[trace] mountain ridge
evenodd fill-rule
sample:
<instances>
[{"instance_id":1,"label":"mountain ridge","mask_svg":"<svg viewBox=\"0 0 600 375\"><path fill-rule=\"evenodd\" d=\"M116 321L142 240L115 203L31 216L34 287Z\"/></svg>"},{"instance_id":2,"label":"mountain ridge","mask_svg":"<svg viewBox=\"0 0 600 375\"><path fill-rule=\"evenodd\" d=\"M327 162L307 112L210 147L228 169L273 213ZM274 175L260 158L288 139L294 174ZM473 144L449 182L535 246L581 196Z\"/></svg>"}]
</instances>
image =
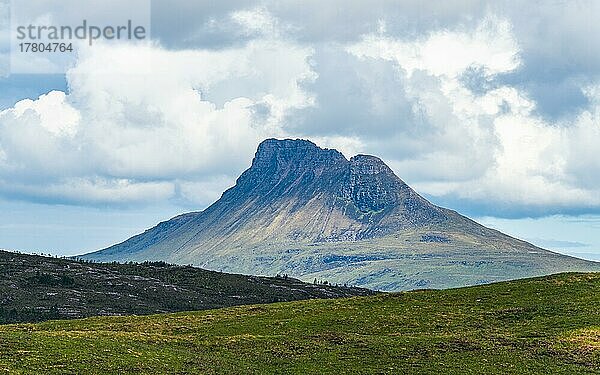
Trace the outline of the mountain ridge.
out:
<instances>
[{"instance_id":1,"label":"mountain ridge","mask_svg":"<svg viewBox=\"0 0 600 375\"><path fill-rule=\"evenodd\" d=\"M308 281L314 277L382 290L399 290L423 287L444 287L459 286L567 271L587 271L599 269L597 264L557 254L485 227L451 210L434 205L414 191L377 156L357 155L347 160L338 150L321 148L307 140L287 140L267 139L260 144L250 166L218 200L203 211L180 215L126 241L83 257L99 261L162 260L180 264L193 264L203 268L239 273L266 275L280 273L287 273Z\"/></svg>"}]
</instances>

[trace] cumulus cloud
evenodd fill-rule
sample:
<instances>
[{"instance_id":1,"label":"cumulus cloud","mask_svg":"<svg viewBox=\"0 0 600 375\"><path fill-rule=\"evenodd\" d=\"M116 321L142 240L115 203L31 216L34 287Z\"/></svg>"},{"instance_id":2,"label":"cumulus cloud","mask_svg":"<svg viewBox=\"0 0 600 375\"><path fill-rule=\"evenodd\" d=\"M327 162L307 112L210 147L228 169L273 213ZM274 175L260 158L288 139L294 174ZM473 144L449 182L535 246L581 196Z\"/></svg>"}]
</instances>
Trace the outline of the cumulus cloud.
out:
<instances>
[{"instance_id":1,"label":"cumulus cloud","mask_svg":"<svg viewBox=\"0 0 600 375\"><path fill-rule=\"evenodd\" d=\"M52 91L34 100L24 100L0 113L0 192L6 195L23 197L28 199L90 204L122 204L177 199L207 204L205 195L195 199L193 192L210 185L223 186L223 174L228 174L231 180L248 165L257 144L265 137L283 134L281 120L290 109L310 105L311 97L299 87L300 82L312 79L313 74L307 60L312 50L271 36L266 36L238 47L220 50L168 50L154 43L135 45L97 45L82 52L76 65L67 74L69 92Z\"/></svg>"},{"instance_id":2,"label":"cumulus cloud","mask_svg":"<svg viewBox=\"0 0 600 375\"><path fill-rule=\"evenodd\" d=\"M402 78L396 80L397 87L415 104L425 120L421 124L425 131L409 155L393 150L394 140L373 139L368 147L388 149L387 155L398 172L408 176L423 192L436 196L447 196L474 201L495 202L495 206L516 207L515 211L556 212L569 208L600 207L600 182L597 178L598 164L592 153L599 140L600 125L595 86L581 88L592 104L575 116L552 123L537 114L535 102L526 91L514 86L495 82L496 77L516 71L521 68L520 48L509 21L488 15L472 30L457 29L435 32L416 40L405 40L381 34L370 34L347 49L351 54L360 58L388 61ZM476 91L462 78L471 71L478 71L481 79L490 85L480 85ZM397 123L398 133L404 133L404 124Z\"/></svg>"},{"instance_id":3,"label":"cumulus cloud","mask_svg":"<svg viewBox=\"0 0 600 375\"><path fill-rule=\"evenodd\" d=\"M443 201L479 206L478 214L538 215L557 212L596 211L600 208L600 161L595 155L600 136L600 70L581 44L589 28L574 21L582 16L582 11L565 4L569 21L563 19L558 26L572 32L550 37L562 46L569 43L578 63L572 64L548 43L534 44L547 23L526 6L522 16L506 1L483 6L481 2L465 1L439 2L423 13L421 2L405 2L402 7L381 2L371 8L354 1L330 5L319 13L305 11L323 7L320 2L203 3L170 5L159 1L154 8L153 33L160 42L138 45L99 45L84 51L67 75L69 90L49 92L36 99L22 101L0 113L0 193L29 199L94 204L112 204L169 200L203 206L214 200L249 163L257 143L265 137L308 137L325 147L337 147L347 156L366 152L384 157L400 176L424 193ZM548 115L548 103L535 88L541 82L550 82L545 91L571 90L584 99L558 116ZM546 17L552 19L561 8L549 5ZM172 28L173 13L180 22ZM547 77L557 77L555 87Z\"/></svg>"},{"instance_id":4,"label":"cumulus cloud","mask_svg":"<svg viewBox=\"0 0 600 375\"><path fill-rule=\"evenodd\" d=\"M499 74L515 69L519 66L518 47L510 31L510 25L505 21L489 16L472 30L439 31L417 39L402 40L380 33L366 35L363 40L347 47L347 51L360 61L384 61L395 70L394 76L384 70L372 71L369 75L385 74L376 81L400 98L394 101L407 109L393 117L378 116L386 121L389 134L385 137L368 137L371 127L367 126L362 127L370 148L381 150L384 157L394 159L395 167L412 181L442 181L446 182L472 180L486 171L489 165L494 162L494 151L498 146L493 129L490 125L505 107L520 105L521 97L510 87L498 87L479 96L463 85L462 77L465 72L475 67L482 71L484 79L489 80ZM377 93L378 87L370 87L370 92ZM399 109L391 105L388 110Z\"/></svg>"},{"instance_id":5,"label":"cumulus cloud","mask_svg":"<svg viewBox=\"0 0 600 375\"><path fill-rule=\"evenodd\" d=\"M462 31L450 31L446 30L430 34L419 40L404 41L382 35L372 34L365 36L362 41L351 46L349 50L357 56L375 57L397 62L409 77L417 70L423 70L435 76L445 77L455 79L469 68L475 66L481 67L487 76L513 70L519 65L517 44L511 33L511 26L509 22L492 17L487 17L474 30Z\"/></svg>"},{"instance_id":6,"label":"cumulus cloud","mask_svg":"<svg viewBox=\"0 0 600 375\"><path fill-rule=\"evenodd\" d=\"M232 13L230 17L234 22L242 26L244 32L250 35L254 34L263 35L268 35L273 36L279 34L278 19L274 17L265 7L260 7L249 10L239 10Z\"/></svg>"}]
</instances>

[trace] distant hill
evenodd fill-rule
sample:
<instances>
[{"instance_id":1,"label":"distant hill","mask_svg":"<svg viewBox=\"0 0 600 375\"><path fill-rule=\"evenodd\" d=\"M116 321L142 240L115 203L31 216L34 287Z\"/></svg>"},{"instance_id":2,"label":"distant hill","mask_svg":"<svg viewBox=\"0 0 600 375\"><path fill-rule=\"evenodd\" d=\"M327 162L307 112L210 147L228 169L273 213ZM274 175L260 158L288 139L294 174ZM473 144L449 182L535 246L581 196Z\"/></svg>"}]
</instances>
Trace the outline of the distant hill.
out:
<instances>
[{"instance_id":1,"label":"distant hill","mask_svg":"<svg viewBox=\"0 0 600 375\"><path fill-rule=\"evenodd\" d=\"M0 326L0 369L7 373L80 374L401 374L576 375L600 374L600 274L563 274L554 276L458 289L435 291L418 291L347 299L315 300L141 317L102 317L71 321L55 321L32 325Z\"/></svg>"},{"instance_id":2,"label":"distant hill","mask_svg":"<svg viewBox=\"0 0 600 375\"><path fill-rule=\"evenodd\" d=\"M54 258L0 251L0 323L30 322L52 319L67 319L103 315L139 315L194 310L210 309L237 305L291 301L314 298L334 298L374 294L366 289L309 284L287 277L269 278L229 274L204 270L187 266L174 266L161 262L145 264L94 264Z\"/></svg>"},{"instance_id":3,"label":"distant hill","mask_svg":"<svg viewBox=\"0 0 600 375\"><path fill-rule=\"evenodd\" d=\"M374 156L358 155L348 160L338 151L320 148L310 141L269 139L260 144L250 168L239 177L235 186L226 191L219 200L203 211L178 216L124 242L82 257L98 261L161 260L179 264L193 264L203 268L245 274L268 275L287 273L306 281L317 278L382 290L393 291L420 288L447 288L570 271L600 271L600 264L553 253L483 226L451 210L436 206L424 199L393 173L383 161Z\"/></svg>"}]
</instances>

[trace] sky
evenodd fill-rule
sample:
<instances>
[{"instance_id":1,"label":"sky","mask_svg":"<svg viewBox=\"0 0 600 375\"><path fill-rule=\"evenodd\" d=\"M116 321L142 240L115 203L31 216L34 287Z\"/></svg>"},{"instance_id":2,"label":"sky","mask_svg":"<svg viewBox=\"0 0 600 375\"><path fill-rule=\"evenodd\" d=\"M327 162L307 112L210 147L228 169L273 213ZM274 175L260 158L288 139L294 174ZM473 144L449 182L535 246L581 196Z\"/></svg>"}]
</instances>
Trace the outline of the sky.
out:
<instances>
[{"instance_id":1,"label":"sky","mask_svg":"<svg viewBox=\"0 0 600 375\"><path fill-rule=\"evenodd\" d=\"M349 157L361 152L380 156L402 179L434 203L457 210L487 225L549 249L600 261L600 81L600 3L596 1L327 1L153 1L149 4L152 39L136 44L100 42L82 51L64 74L11 74L7 66L10 50L6 34L10 4L0 2L0 106L0 248L65 255L84 253L114 244L177 214L207 208L248 167L259 142L268 137L309 139L324 147L336 148ZM46 19L55 18L50 7Z\"/></svg>"}]
</instances>

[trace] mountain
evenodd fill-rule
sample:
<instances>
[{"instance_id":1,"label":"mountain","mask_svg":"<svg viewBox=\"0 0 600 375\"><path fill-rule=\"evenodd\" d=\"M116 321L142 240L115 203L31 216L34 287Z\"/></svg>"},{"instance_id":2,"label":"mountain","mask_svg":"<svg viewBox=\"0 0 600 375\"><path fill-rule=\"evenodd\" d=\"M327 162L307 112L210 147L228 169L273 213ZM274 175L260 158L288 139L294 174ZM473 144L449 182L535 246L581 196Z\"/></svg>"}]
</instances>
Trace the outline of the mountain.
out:
<instances>
[{"instance_id":1,"label":"mountain","mask_svg":"<svg viewBox=\"0 0 600 375\"><path fill-rule=\"evenodd\" d=\"M182 311L211 309L239 305L301 300L316 298L334 298L375 294L368 290L356 288L304 283L289 277L266 278L253 276L236 275L204 270L188 266L175 266L160 262L140 264L101 264L0 251L0 323L30 322L53 319L68 319L102 315L141 315Z\"/></svg>"},{"instance_id":2,"label":"mountain","mask_svg":"<svg viewBox=\"0 0 600 375\"><path fill-rule=\"evenodd\" d=\"M469 285L569 271L600 271L600 264L553 253L485 227L453 211L433 205L410 188L380 158L359 154L348 160L338 151L319 147L310 141L268 139L260 144L250 167L237 180L235 186L224 192L221 198L205 210L178 216L124 242L82 257L98 261L130 261L161 260L181 264L193 264L204 268L245 274L266 275L286 273L310 282L315 278L389 291L423 288L442 288Z\"/></svg>"}]
</instances>

